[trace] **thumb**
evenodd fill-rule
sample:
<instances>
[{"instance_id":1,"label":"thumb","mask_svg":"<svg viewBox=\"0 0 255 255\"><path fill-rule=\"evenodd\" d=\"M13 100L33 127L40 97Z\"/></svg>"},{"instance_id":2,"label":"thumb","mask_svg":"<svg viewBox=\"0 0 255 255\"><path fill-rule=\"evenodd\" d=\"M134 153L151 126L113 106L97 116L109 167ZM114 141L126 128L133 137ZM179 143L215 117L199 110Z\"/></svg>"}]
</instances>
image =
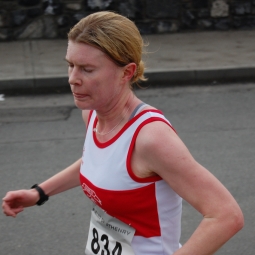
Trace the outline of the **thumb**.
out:
<instances>
[{"instance_id":1,"label":"thumb","mask_svg":"<svg viewBox=\"0 0 255 255\"><path fill-rule=\"evenodd\" d=\"M8 202L12 201L12 200L20 197L19 194L19 192L17 191L9 191L11 192L7 192L5 196L2 200L6 202Z\"/></svg>"}]
</instances>

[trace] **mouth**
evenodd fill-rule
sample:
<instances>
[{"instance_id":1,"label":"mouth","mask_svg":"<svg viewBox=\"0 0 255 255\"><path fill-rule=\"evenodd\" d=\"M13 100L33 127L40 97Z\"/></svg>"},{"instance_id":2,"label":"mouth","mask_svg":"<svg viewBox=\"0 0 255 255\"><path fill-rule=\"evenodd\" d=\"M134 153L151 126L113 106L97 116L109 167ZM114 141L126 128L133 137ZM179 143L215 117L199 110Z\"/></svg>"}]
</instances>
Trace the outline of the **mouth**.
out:
<instances>
[{"instance_id":1,"label":"mouth","mask_svg":"<svg viewBox=\"0 0 255 255\"><path fill-rule=\"evenodd\" d=\"M86 94L73 93L75 92L72 93L75 98L79 99L83 99L89 96Z\"/></svg>"}]
</instances>

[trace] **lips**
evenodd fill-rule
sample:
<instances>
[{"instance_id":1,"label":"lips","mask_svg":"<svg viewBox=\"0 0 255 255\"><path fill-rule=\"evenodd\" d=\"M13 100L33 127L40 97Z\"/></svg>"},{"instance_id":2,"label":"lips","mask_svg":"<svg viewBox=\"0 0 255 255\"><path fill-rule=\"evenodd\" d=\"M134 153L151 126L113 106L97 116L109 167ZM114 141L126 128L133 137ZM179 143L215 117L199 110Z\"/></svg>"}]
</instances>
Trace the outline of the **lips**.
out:
<instances>
[{"instance_id":1,"label":"lips","mask_svg":"<svg viewBox=\"0 0 255 255\"><path fill-rule=\"evenodd\" d=\"M74 93L73 91L73 96L78 99L86 98L88 95L86 94Z\"/></svg>"}]
</instances>

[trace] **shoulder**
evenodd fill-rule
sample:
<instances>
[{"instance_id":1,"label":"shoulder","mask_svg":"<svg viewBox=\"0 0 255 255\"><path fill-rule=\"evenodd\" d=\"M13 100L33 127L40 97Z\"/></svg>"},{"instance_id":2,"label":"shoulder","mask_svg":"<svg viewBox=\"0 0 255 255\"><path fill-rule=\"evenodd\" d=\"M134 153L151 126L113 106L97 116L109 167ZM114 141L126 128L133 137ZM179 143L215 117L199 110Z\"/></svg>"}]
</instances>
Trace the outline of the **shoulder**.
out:
<instances>
[{"instance_id":1,"label":"shoulder","mask_svg":"<svg viewBox=\"0 0 255 255\"><path fill-rule=\"evenodd\" d=\"M166 123L162 117L162 122L161 120L155 121L150 122L143 126L139 133L137 137L137 143L143 147L141 148L148 149L152 146L156 146L160 145L160 146L164 144L164 141L169 141L175 139L179 139L176 133L170 124Z\"/></svg>"},{"instance_id":2,"label":"shoulder","mask_svg":"<svg viewBox=\"0 0 255 255\"><path fill-rule=\"evenodd\" d=\"M160 172L167 168L168 169L174 170L178 168L180 163L184 160L193 161L193 159L187 148L171 126L164 122L160 121L153 121L142 127L137 137L135 146L136 148L136 152L143 160L144 164L149 168L151 172L154 172L160 175L163 174Z\"/></svg>"}]
</instances>

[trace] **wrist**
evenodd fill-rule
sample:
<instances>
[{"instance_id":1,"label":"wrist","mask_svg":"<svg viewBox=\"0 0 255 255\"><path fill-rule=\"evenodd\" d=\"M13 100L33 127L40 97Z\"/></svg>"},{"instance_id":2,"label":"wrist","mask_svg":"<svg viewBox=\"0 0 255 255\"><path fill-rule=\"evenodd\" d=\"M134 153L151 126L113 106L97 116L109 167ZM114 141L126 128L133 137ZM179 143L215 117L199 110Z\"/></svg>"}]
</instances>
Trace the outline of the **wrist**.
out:
<instances>
[{"instance_id":1,"label":"wrist","mask_svg":"<svg viewBox=\"0 0 255 255\"><path fill-rule=\"evenodd\" d=\"M35 202L35 204L38 200L39 202L40 196L37 190L33 188L33 190L31 187L30 191L31 195L32 193L33 199Z\"/></svg>"},{"instance_id":2,"label":"wrist","mask_svg":"<svg viewBox=\"0 0 255 255\"><path fill-rule=\"evenodd\" d=\"M49 198L49 196L45 194L44 190L37 184L34 185L30 188L33 189L37 192L38 196L38 200L37 200L36 204L39 205L39 206L44 204Z\"/></svg>"}]
</instances>

